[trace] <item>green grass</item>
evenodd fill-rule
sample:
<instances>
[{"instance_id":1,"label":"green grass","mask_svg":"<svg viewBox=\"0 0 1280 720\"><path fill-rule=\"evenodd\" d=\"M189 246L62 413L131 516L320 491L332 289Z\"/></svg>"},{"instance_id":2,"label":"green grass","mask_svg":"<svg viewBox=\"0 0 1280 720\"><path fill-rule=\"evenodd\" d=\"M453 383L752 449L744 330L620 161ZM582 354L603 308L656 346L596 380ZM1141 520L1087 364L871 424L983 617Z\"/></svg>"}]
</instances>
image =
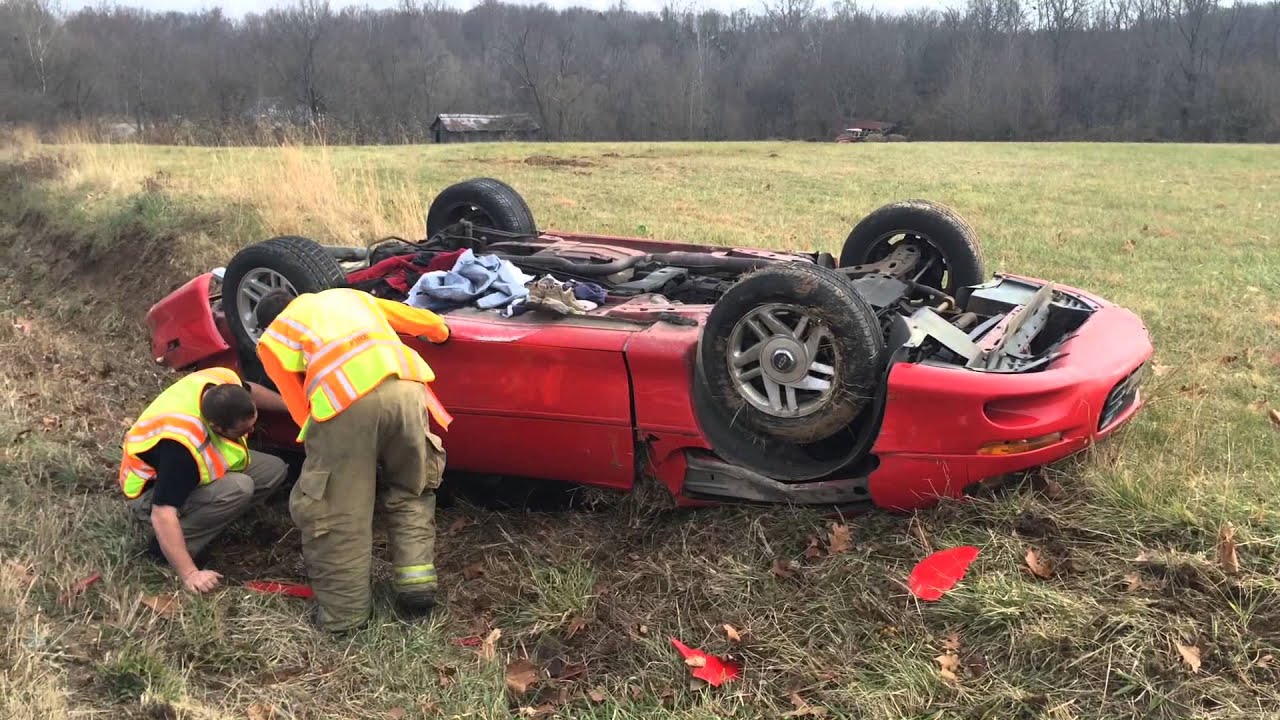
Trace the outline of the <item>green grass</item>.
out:
<instances>
[{"instance_id":1,"label":"green grass","mask_svg":"<svg viewBox=\"0 0 1280 720\"><path fill-rule=\"evenodd\" d=\"M62 718L97 707L112 716L238 717L270 707L288 717L440 717L506 718L539 706L573 718L777 717L791 708L793 693L841 718L1276 717L1280 659L1280 500L1280 432L1265 415L1280 404L1280 210L1280 148L1266 146L764 143L509 145L449 147L229 149L91 146L28 149L5 165L0 234L7 247L0 279L0 565L0 715ZM1151 328L1160 370L1148 389L1150 404L1124 433L1044 474L1065 490L1055 498L1029 488L905 516L876 513L851 519L853 551L832 557L803 558L809 536L825 534L828 518L784 508L660 511L626 500L592 511L532 513L455 506L439 511L443 611L426 625L403 626L386 609L384 588L373 626L348 640L331 640L308 628L304 603L231 589L184 604L174 617L156 617L138 599L178 588L165 572L134 558L139 545L112 485L122 427L167 379L149 363L141 312L190 273L224 263L234 249L276 233L304 234L326 243L366 243L391 232L418 238L429 197L454 181L481 175L504 179L524 194L543 228L835 252L856 220L884 202L917 196L950 204L979 230L989 271L1024 273L1086 288L1136 310ZM293 578L300 572L296 536L279 501L233 529L212 562L234 583L256 577ZM967 579L938 603L917 602L905 590L905 576L926 551L961 544L983 548ZM692 688L670 638L744 661L743 677L720 688ZM540 683L519 699L504 687L503 666L527 657L544 670ZM1214 555L1219 531L1228 521L1236 527L1242 572L1224 573ZM935 659L952 632L961 638L959 683L942 680ZM67 608L56 601L65 588L95 571L103 578ZM456 642L502 630L494 661ZM1050 579L1036 578L1023 563L1028 547L1057 563ZM1194 674L1179 656L1178 643L1199 647L1203 665ZM769 569L777 558L800 561L797 578L778 578ZM725 622L743 632L741 644L725 639ZM464 580L464 569L480 564L485 574Z\"/></svg>"}]
</instances>

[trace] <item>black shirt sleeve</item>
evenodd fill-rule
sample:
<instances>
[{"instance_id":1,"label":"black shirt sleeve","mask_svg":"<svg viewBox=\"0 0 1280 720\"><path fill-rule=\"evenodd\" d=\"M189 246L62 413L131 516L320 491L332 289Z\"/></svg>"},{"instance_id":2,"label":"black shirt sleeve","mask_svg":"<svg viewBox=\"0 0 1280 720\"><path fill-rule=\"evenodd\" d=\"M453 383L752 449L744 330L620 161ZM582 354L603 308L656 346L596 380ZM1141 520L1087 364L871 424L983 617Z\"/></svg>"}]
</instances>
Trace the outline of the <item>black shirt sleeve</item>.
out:
<instances>
[{"instance_id":1,"label":"black shirt sleeve","mask_svg":"<svg viewBox=\"0 0 1280 720\"><path fill-rule=\"evenodd\" d=\"M156 477L153 484L152 504L182 508L190 494L199 484L199 469L194 457L188 449L175 440L165 439L160 441L151 449L138 455L142 460L156 470Z\"/></svg>"}]
</instances>

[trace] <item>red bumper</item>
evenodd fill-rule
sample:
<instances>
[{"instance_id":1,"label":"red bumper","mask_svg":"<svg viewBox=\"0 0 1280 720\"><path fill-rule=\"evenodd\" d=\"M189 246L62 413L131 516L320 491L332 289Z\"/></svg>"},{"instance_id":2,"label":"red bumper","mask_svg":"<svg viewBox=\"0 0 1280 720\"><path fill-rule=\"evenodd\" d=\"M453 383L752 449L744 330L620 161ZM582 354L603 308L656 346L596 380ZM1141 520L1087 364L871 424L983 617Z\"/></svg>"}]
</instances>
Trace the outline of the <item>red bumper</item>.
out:
<instances>
[{"instance_id":1,"label":"red bumper","mask_svg":"<svg viewBox=\"0 0 1280 720\"><path fill-rule=\"evenodd\" d=\"M1023 374L982 373L959 368L903 363L893 368L889 380L889 395L882 427L873 450L881 462L869 479L869 492L875 504L896 510L924 506L941 496L957 497L973 482L1054 462L1080 451L1126 423L1143 403L1140 391L1100 426L1106 402L1116 388L1147 362L1153 351L1146 327L1134 313L1106 303L1062 346L1062 355L1043 371ZM994 444L1056 435L1062 436L1033 451L1001 455L983 454L979 449Z\"/></svg>"}]
</instances>

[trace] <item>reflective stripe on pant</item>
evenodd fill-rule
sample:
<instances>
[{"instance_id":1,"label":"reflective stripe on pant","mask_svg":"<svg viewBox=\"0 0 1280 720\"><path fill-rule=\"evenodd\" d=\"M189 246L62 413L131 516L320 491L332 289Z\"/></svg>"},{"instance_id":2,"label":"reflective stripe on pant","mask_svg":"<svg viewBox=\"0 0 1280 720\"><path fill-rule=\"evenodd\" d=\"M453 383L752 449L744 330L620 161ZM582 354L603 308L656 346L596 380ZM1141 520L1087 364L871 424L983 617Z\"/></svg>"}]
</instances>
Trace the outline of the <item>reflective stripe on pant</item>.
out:
<instances>
[{"instance_id":1,"label":"reflective stripe on pant","mask_svg":"<svg viewBox=\"0 0 1280 720\"><path fill-rule=\"evenodd\" d=\"M439 439L429 432L421 384L392 377L336 417L312 424L306 439L307 458L290 498L290 513L301 532L304 560L320 610L319 619L324 628L338 632L360 625L367 619L371 604L372 525L375 509L388 537L398 593L415 594L434 590L435 489L439 484L446 459ZM383 478L376 480L376 463L383 463Z\"/></svg>"}]
</instances>

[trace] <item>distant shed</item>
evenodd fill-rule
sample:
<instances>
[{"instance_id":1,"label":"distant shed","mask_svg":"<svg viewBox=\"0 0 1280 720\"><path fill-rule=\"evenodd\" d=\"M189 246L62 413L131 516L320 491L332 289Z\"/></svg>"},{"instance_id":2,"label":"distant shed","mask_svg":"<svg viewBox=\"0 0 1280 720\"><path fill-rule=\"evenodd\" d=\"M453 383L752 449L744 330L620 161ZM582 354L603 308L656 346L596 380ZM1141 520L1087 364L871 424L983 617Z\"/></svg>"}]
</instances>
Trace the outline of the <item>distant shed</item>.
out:
<instances>
[{"instance_id":1,"label":"distant shed","mask_svg":"<svg viewBox=\"0 0 1280 720\"><path fill-rule=\"evenodd\" d=\"M540 139L542 129L532 116L523 113L513 114L485 115L475 114L439 114L430 126L434 143L454 143L512 141L528 141Z\"/></svg>"}]
</instances>

